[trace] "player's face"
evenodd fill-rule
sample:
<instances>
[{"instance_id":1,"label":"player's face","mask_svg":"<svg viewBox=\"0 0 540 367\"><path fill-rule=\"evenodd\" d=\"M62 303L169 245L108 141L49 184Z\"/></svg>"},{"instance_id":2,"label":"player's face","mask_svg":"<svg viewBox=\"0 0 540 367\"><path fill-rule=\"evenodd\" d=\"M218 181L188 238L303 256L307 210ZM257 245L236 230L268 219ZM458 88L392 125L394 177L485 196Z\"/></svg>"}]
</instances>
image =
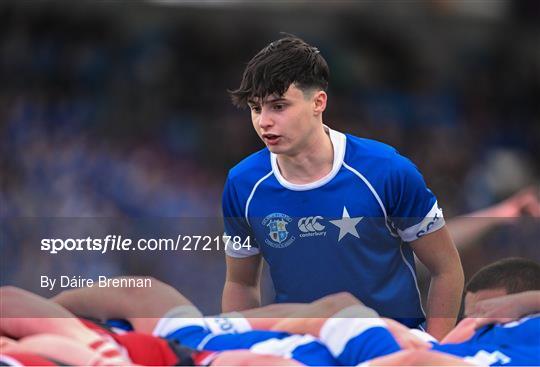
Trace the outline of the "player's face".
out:
<instances>
[{"instance_id":1,"label":"player's face","mask_svg":"<svg viewBox=\"0 0 540 367\"><path fill-rule=\"evenodd\" d=\"M464 316L467 317L471 316L474 313L477 303L483 300L499 297L507 295L506 289L501 288L482 290L473 293L468 291L465 296L464 307Z\"/></svg>"},{"instance_id":2,"label":"player's face","mask_svg":"<svg viewBox=\"0 0 540 367\"><path fill-rule=\"evenodd\" d=\"M271 95L261 101L257 99L249 101L252 121L256 132L271 152L278 154L293 155L297 154L307 147L321 121L321 116L326 104L326 94L322 91L302 91L292 84L283 96ZM324 106L320 106L322 97Z\"/></svg>"}]
</instances>

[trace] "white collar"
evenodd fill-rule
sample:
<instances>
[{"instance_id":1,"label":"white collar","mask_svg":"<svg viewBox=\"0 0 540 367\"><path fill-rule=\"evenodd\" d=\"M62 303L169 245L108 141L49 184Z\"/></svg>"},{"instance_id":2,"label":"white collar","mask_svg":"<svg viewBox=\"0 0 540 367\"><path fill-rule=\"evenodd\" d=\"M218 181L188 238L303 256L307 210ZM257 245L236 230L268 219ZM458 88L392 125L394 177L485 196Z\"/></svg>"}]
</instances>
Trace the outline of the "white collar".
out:
<instances>
[{"instance_id":1,"label":"white collar","mask_svg":"<svg viewBox=\"0 0 540 367\"><path fill-rule=\"evenodd\" d=\"M274 175L280 184L285 188L296 191L302 191L314 189L324 185L334 178L341 167L344 159L346 146L346 137L343 133L330 129L326 125L324 129L328 131L333 148L334 155L333 156L333 163L332 170L325 176L313 182L305 184L295 184L288 181L281 175L277 162L277 155L272 152L270 157L272 169Z\"/></svg>"}]
</instances>

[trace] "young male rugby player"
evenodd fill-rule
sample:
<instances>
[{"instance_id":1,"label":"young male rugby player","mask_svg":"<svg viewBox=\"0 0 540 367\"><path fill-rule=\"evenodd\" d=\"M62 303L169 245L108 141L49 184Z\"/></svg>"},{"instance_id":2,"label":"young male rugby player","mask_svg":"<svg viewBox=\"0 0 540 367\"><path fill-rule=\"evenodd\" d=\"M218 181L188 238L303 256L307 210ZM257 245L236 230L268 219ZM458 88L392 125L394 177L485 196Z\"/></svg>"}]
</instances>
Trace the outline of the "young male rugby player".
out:
<instances>
[{"instance_id":1,"label":"young male rugby player","mask_svg":"<svg viewBox=\"0 0 540 367\"><path fill-rule=\"evenodd\" d=\"M250 106L252 124L267 148L249 156L230 170L223 194L223 211L226 235L239 237L251 246L227 246L227 273L222 302L223 311L233 311L260 306L260 270L263 257L269 265L276 294L276 302L310 302L326 295L344 291L349 292L384 316L395 318L411 327L416 327L424 321L425 314L422 308L415 275L414 254L428 267L432 277L427 306L427 329L435 337L442 337L454 326L463 287L463 273L458 254L446 228L442 212L433 193L427 188L422 176L414 164L388 145L333 130L323 116L329 98L327 94L329 68L318 49L293 36L287 36L265 46L247 65L239 88L230 92L235 106Z\"/></svg>"}]
</instances>

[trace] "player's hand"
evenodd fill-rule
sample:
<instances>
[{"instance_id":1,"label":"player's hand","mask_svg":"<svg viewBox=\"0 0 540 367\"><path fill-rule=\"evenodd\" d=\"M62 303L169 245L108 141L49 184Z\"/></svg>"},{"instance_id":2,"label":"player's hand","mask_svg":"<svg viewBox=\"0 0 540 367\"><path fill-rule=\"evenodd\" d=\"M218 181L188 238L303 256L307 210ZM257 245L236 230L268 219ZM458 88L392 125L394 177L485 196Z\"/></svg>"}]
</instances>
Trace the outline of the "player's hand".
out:
<instances>
[{"instance_id":1,"label":"player's hand","mask_svg":"<svg viewBox=\"0 0 540 367\"><path fill-rule=\"evenodd\" d=\"M517 320L528 313L531 312L523 301L523 294L521 293L509 295L483 300L476 303L470 315L471 318L476 318L476 328L479 328L485 325L499 323L505 323Z\"/></svg>"},{"instance_id":2,"label":"player's hand","mask_svg":"<svg viewBox=\"0 0 540 367\"><path fill-rule=\"evenodd\" d=\"M509 198L496 205L493 212L494 217L505 218L511 221L524 215L531 216L536 218L540 217L540 201L538 197L538 188L531 186L521 190Z\"/></svg>"},{"instance_id":3,"label":"player's hand","mask_svg":"<svg viewBox=\"0 0 540 367\"><path fill-rule=\"evenodd\" d=\"M396 321L392 319L385 318L384 320L388 327L388 329L398 344L402 349L429 349L431 346L431 344L421 339L417 336L412 333L408 328Z\"/></svg>"},{"instance_id":4,"label":"player's hand","mask_svg":"<svg viewBox=\"0 0 540 367\"><path fill-rule=\"evenodd\" d=\"M476 329L478 328L477 323L477 319L471 318L465 318L451 331L443 338L441 342L442 344L455 343L460 343L470 339L474 334Z\"/></svg>"}]
</instances>

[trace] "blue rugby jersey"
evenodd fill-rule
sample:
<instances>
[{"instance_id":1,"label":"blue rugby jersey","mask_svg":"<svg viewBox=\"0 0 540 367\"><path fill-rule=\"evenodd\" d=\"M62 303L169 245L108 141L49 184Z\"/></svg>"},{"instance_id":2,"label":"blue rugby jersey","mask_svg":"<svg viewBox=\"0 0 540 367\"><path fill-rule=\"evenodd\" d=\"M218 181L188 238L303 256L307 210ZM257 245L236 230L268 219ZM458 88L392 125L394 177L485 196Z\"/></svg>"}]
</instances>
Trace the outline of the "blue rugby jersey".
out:
<instances>
[{"instance_id":1,"label":"blue rugby jersey","mask_svg":"<svg viewBox=\"0 0 540 367\"><path fill-rule=\"evenodd\" d=\"M227 254L233 257L246 257L261 253L269 265L276 293L276 302L310 302L326 295L347 290L381 315L400 319L410 326L415 326L422 321L424 316L417 287L413 252L408 243L426 234L440 229L444 224L442 213L432 192L427 188L421 175L412 162L397 153L395 149L382 143L329 130L334 150L333 168L327 176L315 182L304 185L292 184L282 177L277 166L277 157L266 148L248 157L230 170L223 194L223 211L226 235L250 239L251 248L228 245ZM408 323L403 318L411 318Z\"/></svg>"},{"instance_id":2,"label":"blue rugby jersey","mask_svg":"<svg viewBox=\"0 0 540 367\"><path fill-rule=\"evenodd\" d=\"M489 325L478 330L473 337L464 343L454 344L434 344L432 349L442 352L461 357L467 361L476 364L482 365L527 366L540 366L540 318L538 314L534 316L527 317L515 322L504 324Z\"/></svg>"},{"instance_id":3,"label":"blue rugby jersey","mask_svg":"<svg viewBox=\"0 0 540 367\"><path fill-rule=\"evenodd\" d=\"M224 330L211 329L207 320L200 318L164 318L159 322L154 335L178 342L184 346L201 351L249 350L258 354L273 355L295 360L303 364L313 366L323 366L338 365L338 363L327 348L317 339L309 335L295 335L284 332L250 330L248 331L238 330L234 327ZM222 325L227 323L227 317L217 323Z\"/></svg>"},{"instance_id":4,"label":"blue rugby jersey","mask_svg":"<svg viewBox=\"0 0 540 367\"><path fill-rule=\"evenodd\" d=\"M432 349L441 352L460 357L472 364L497 366L501 365L508 366L540 366L540 317L536 315L512 323L492 325L479 329L472 338L464 342L455 344L440 344L432 341ZM402 350L401 349L381 319L330 319L321 330L321 339L341 365L355 365Z\"/></svg>"}]
</instances>

